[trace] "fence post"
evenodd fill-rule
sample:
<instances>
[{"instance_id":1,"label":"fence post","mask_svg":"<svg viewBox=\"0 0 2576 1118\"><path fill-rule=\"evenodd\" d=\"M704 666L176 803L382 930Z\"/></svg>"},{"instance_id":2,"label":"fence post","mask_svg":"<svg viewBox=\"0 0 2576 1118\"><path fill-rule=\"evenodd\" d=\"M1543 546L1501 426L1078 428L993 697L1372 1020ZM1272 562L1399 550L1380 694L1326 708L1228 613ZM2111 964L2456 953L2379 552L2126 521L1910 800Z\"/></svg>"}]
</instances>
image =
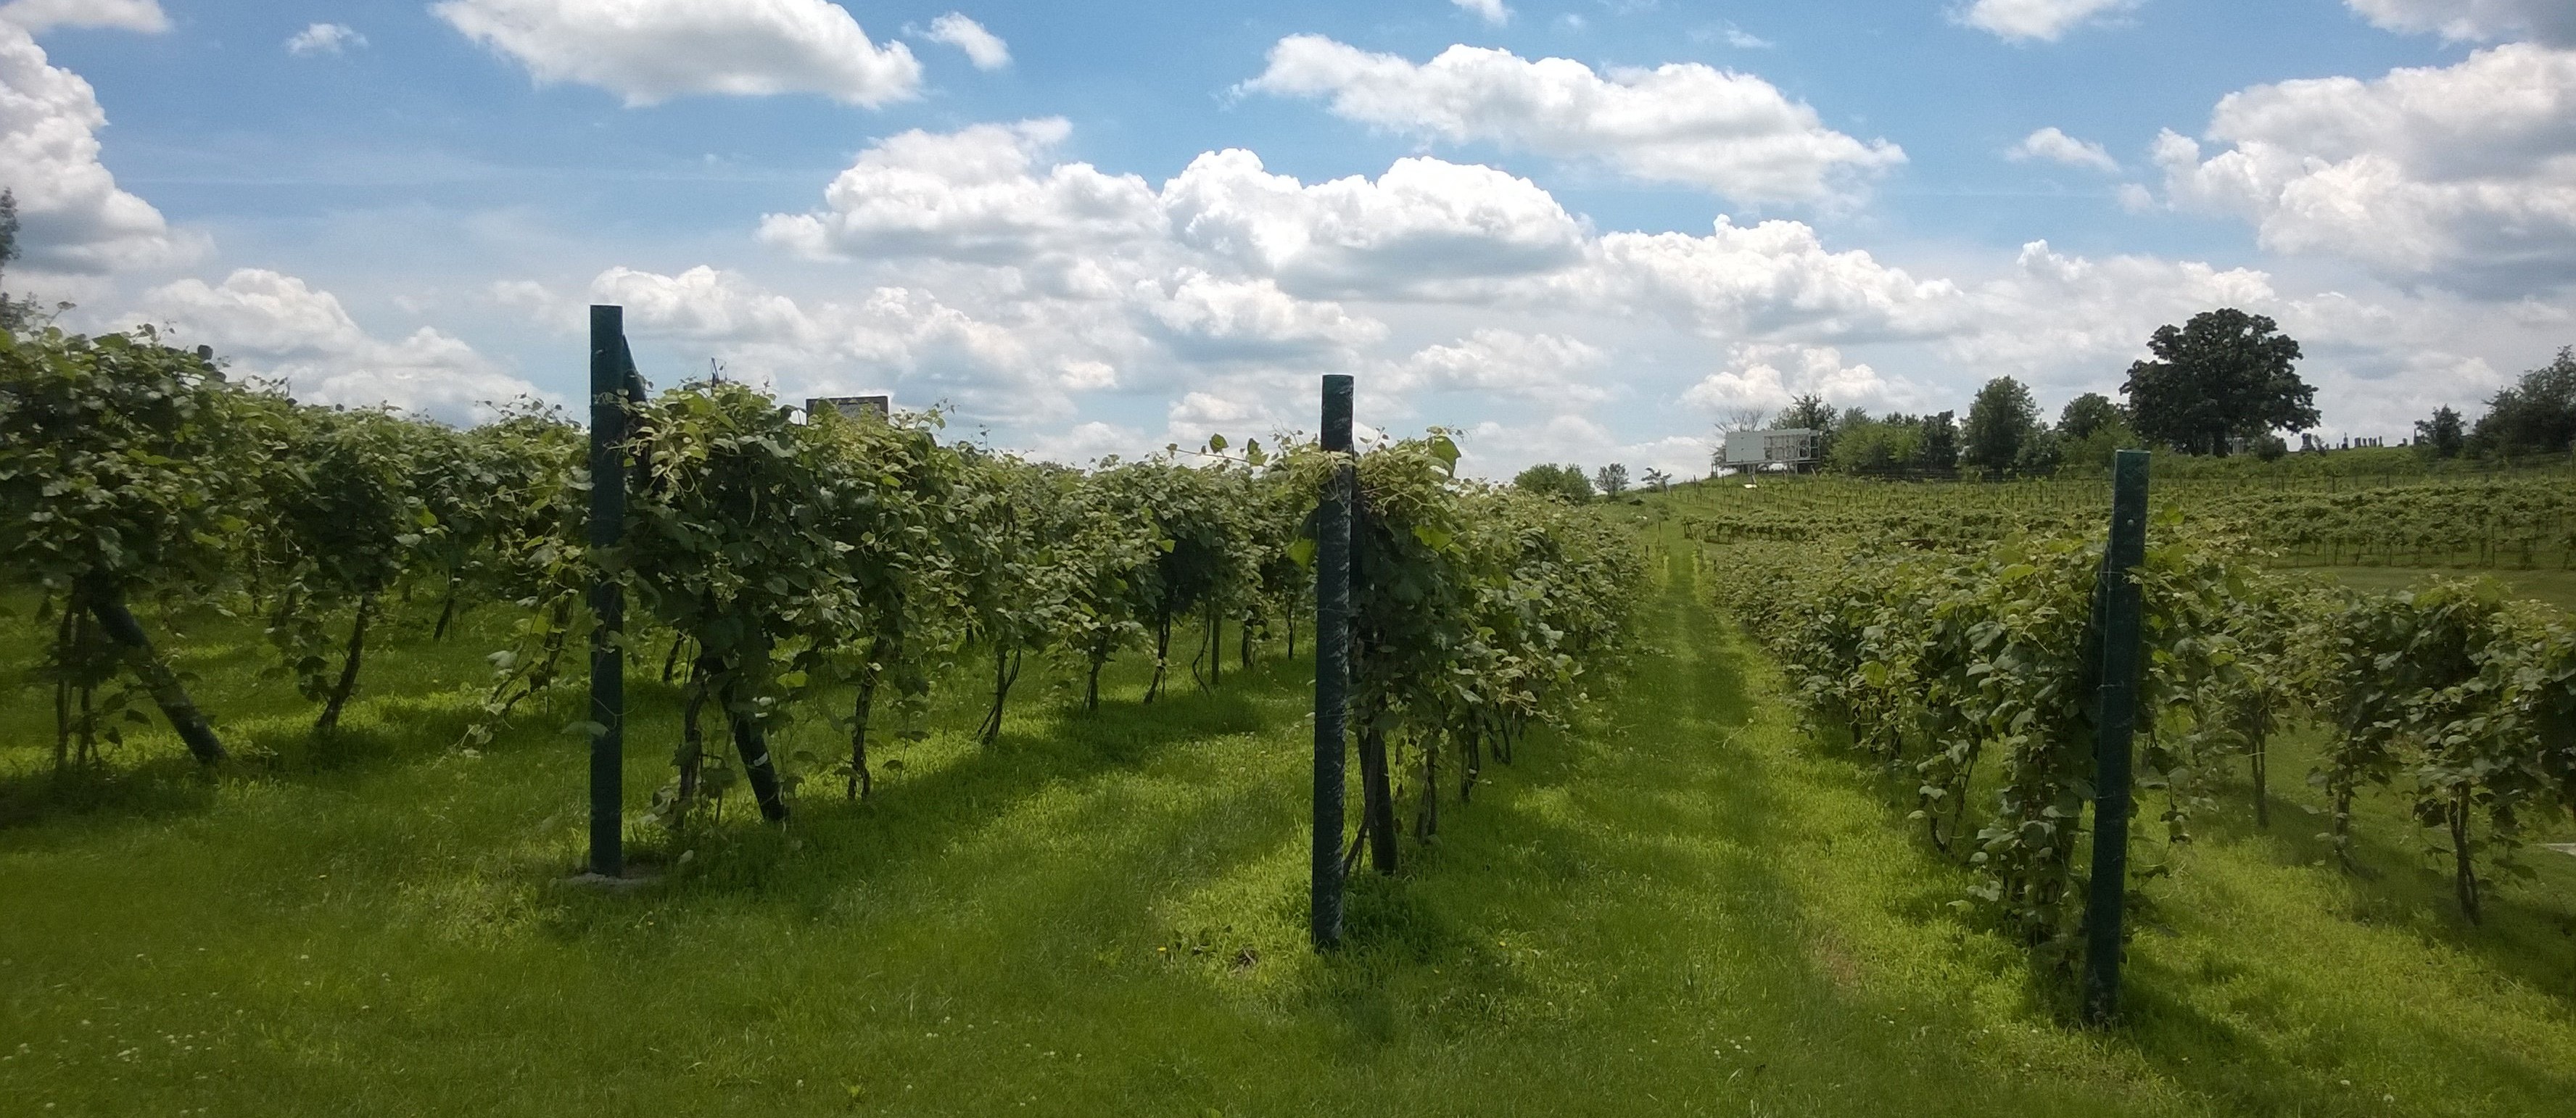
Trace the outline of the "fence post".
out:
<instances>
[{"instance_id":1,"label":"fence post","mask_svg":"<svg viewBox=\"0 0 2576 1118\"><path fill-rule=\"evenodd\" d=\"M1315 690L1312 859L1310 885L1311 940L1318 950L1336 946L1341 936L1343 889L1341 847L1345 818L1348 692L1351 627L1351 514L1356 481L1353 467L1346 463L1334 469L1316 513L1316 569ZM1336 374L1322 377L1322 447L1326 452L1347 454L1352 451L1353 377Z\"/></svg>"},{"instance_id":2,"label":"fence post","mask_svg":"<svg viewBox=\"0 0 2576 1118\"><path fill-rule=\"evenodd\" d=\"M2089 1023L2105 1025L2117 1017L2132 784L2132 746L2142 638L2142 592L2132 572L2144 562L2149 452L2123 449L2115 454L2110 535L2101 577L2109 582L2103 598L2101 680L2097 695L2095 803L2090 890L2085 920L2086 949L2083 973L2083 1013Z\"/></svg>"},{"instance_id":3,"label":"fence post","mask_svg":"<svg viewBox=\"0 0 2576 1118\"><path fill-rule=\"evenodd\" d=\"M591 653L591 737L590 770L589 873L607 877L622 877L622 757L624 702L623 594L614 578L602 572L590 587L589 602L594 618ZM594 563L604 562L603 552L621 544L624 523L627 473L621 448L627 437L630 362L622 330L622 306L592 305L591 312L589 467L591 485L587 540Z\"/></svg>"}]
</instances>

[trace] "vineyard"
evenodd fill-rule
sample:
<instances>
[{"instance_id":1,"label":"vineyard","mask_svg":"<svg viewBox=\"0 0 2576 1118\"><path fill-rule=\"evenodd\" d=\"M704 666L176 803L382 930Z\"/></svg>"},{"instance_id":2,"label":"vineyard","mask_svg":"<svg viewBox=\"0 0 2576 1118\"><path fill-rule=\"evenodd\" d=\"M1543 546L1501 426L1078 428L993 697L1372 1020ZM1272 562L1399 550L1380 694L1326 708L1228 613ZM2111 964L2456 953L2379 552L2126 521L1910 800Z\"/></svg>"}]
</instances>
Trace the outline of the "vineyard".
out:
<instances>
[{"instance_id":1,"label":"vineyard","mask_svg":"<svg viewBox=\"0 0 2576 1118\"><path fill-rule=\"evenodd\" d=\"M2096 1024L2075 1008L2093 879L2107 483L1918 484L1724 478L1589 506L1464 479L1450 431L1353 447L1271 433L1072 469L948 438L940 414L815 415L717 379L602 394L620 439L535 407L461 430L394 413L306 406L151 337L46 335L0 348L0 667L20 689L0 720L0 972L30 977L0 995L0 1084L59 1113L471 1110L492 1113L1428 1113L2531 1114L2576 1090L2576 861L2552 848L2576 840L2576 621L2510 587L2576 563L2564 469L2266 485L2218 475L2157 487L2134 580L2142 617L2123 1014ZM1319 592L1346 588L1350 821L1310 848ZM630 877L579 885L603 664L622 690L616 728L639 756L609 782ZM1337 943L1310 937L1309 849L1349 881Z\"/></svg>"},{"instance_id":2,"label":"vineyard","mask_svg":"<svg viewBox=\"0 0 2576 1118\"><path fill-rule=\"evenodd\" d=\"M2574 511L2556 477L2517 481L2411 485L2320 497L2238 492L2165 505L2142 571L2148 659L2138 704L2147 735L2139 786L2160 795L2165 845L2189 843L2197 818L2235 810L2271 826L2271 742L2302 727L2323 737L2312 783L2327 797L2327 833L2337 863L2355 872L2355 797L2374 791L2392 796L2448 870L2459 914L2478 921L2488 881L2531 875L2524 849L2538 836L2565 837L2576 818L2576 629L2562 610L2509 598L2499 585L2446 569L2416 588L2359 594L2299 569L2299 560L2518 566L2565 561ZM1923 839L1978 878L1964 899L2043 952L2070 951L2080 915L2071 904L2091 767L2098 667L2084 653L2101 558L2079 511L2088 487L2037 486L1968 508L1884 486L1874 510L1848 492L1718 500L1713 514L1682 516L1681 532L1715 544L1736 576L1717 581L1719 602L1783 660L1803 711L1849 735L1853 748L1908 786ZM2222 777L2242 772L2243 797L2227 796Z\"/></svg>"}]
</instances>

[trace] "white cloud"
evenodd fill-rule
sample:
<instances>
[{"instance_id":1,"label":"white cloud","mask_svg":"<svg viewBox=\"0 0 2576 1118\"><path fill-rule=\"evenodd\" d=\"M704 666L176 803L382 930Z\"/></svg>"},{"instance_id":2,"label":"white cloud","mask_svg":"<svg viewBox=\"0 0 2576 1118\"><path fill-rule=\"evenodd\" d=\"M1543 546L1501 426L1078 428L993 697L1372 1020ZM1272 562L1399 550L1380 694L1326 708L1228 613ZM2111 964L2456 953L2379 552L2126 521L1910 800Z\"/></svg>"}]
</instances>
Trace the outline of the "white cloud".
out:
<instances>
[{"instance_id":1,"label":"white cloud","mask_svg":"<svg viewBox=\"0 0 2576 1118\"><path fill-rule=\"evenodd\" d=\"M1889 380L1866 363L1846 363L1839 349L1832 346L1789 344L1746 344L1732 347L1727 365L1681 393L1682 404L1714 413L1749 407L1776 412L1801 395L1818 395L1837 407L1862 407L1876 412L1914 406L1926 396L1918 386Z\"/></svg>"},{"instance_id":2,"label":"white cloud","mask_svg":"<svg viewBox=\"0 0 2576 1118\"><path fill-rule=\"evenodd\" d=\"M1269 174L1254 153L1237 149L1203 154L1163 187L1160 199L1180 244L1254 273L1276 276L1286 290L1309 296L1371 295L1439 298L1492 289L1500 281L1558 269L1579 260L1587 230L1540 187L1488 167L1421 158L1400 159L1374 181L1356 176L1308 185L1288 176Z\"/></svg>"},{"instance_id":3,"label":"white cloud","mask_svg":"<svg viewBox=\"0 0 2576 1118\"><path fill-rule=\"evenodd\" d=\"M1040 174L1036 163L1067 136L1070 125L1057 117L1008 125L978 124L948 135L911 130L873 144L825 190L825 210L801 215L770 214L762 220L761 239L815 258L893 255L1014 263L1035 255L1161 236L1163 221L1151 188L1135 175L1109 176L1084 163L1057 164Z\"/></svg>"},{"instance_id":4,"label":"white cloud","mask_svg":"<svg viewBox=\"0 0 2576 1118\"><path fill-rule=\"evenodd\" d=\"M15 0L0 7L0 22L12 23L35 35L59 27L123 29L156 34L168 29L170 23L157 0Z\"/></svg>"},{"instance_id":5,"label":"white cloud","mask_svg":"<svg viewBox=\"0 0 2576 1118\"><path fill-rule=\"evenodd\" d=\"M1512 12L1501 0L1450 0L1454 5L1478 16L1487 23L1498 26L1508 23Z\"/></svg>"},{"instance_id":6,"label":"white cloud","mask_svg":"<svg viewBox=\"0 0 2576 1118\"><path fill-rule=\"evenodd\" d=\"M2254 224L2266 249L2348 257L2384 274L2517 294L2576 281L2576 52L2523 43L2481 50L2451 67L2399 68L2374 81L2337 77L2250 87L2220 100L2205 136L2225 147L2205 159L2200 143L2166 131L2154 149L2170 201L2179 206L2239 215Z\"/></svg>"},{"instance_id":7,"label":"white cloud","mask_svg":"<svg viewBox=\"0 0 2576 1118\"><path fill-rule=\"evenodd\" d=\"M977 69L989 71L1007 67L1012 60L1005 42L972 19L960 13L951 12L934 19L922 37L959 48Z\"/></svg>"},{"instance_id":8,"label":"white cloud","mask_svg":"<svg viewBox=\"0 0 2576 1118\"><path fill-rule=\"evenodd\" d=\"M1151 281L1138 287L1145 311L1188 356L1201 359L1318 357L1371 345L1387 337L1387 328L1375 319L1352 314L1337 302L1299 300L1281 291L1272 279L1228 280L1194 269L1183 269L1168 292Z\"/></svg>"},{"instance_id":9,"label":"white cloud","mask_svg":"<svg viewBox=\"0 0 2576 1118\"><path fill-rule=\"evenodd\" d=\"M360 328L331 293L314 289L298 278L263 269L238 269L217 286L192 277L147 292L128 320L169 326L174 344L209 343L241 368L284 381L300 400L347 406L391 405L460 424L491 417L491 405L522 397L550 398L525 380L507 372L459 339L425 327L397 340L379 339Z\"/></svg>"},{"instance_id":10,"label":"white cloud","mask_svg":"<svg viewBox=\"0 0 2576 1118\"><path fill-rule=\"evenodd\" d=\"M76 73L50 65L43 49L15 24L0 23L0 187L13 191L23 225L19 242L29 272L89 275L182 262L202 250L202 240L174 234L159 211L138 196L118 188L113 175L101 164L97 132L107 120L91 86Z\"/></svg>"},{"instance_id":11,"label":"white cloud","mask_svg":"<svg viewBox=\"0 0 2576 1118\"><path fill-rule=\"evenodd\" d=\"M2036 130L2007 152L2007 158L2017 162L2038 159L2114 173L2120 169L2117 161L2099 144L2074 138L2052 125Z\"/></svg>"},{"instance_id":12,"label":"white cloud","mask_svg":"<svg viewBox=\"0 0 2576 1118\"><path fill-rule=\"evenodd\" d=\"M2346 0L2349 7L2376 26L2393 31L2437 34L2450 41L2488 42L2526 38L2559 45L2576 45L2576 5L2563 0Z\"/></svg>"},{"instance_id":13,"label":"white cloud","mask_svg":"<svg viewBox=\"0 0 2576 1118\"><path fill-rule=\"evenodd\" d=\"M1949 331L1958 289L1946 281L1918 281L1903 270L1883 264L1864 251L1830 252L1807 224L1778 219L1740 228L1721 216L1709 235L1621 232L1601 237L1585 266L1553 280L1556 293L1600 312L1649 314L1704 335L1729 338L1794 336L1855 340L1934 336Z\"/></svg>"},{"instance_id":14,"label":"white cloud","mask_svg":"<svg viewBox=\"0 0 2576 1118\"><path fill-rule=\"evenodd\" d=\"M845 9L826 0L441 0L431 10L471 39L518 60L541 82L569 81L594 85L619 94L629 106L649 105L688 94L762 95L816 92L846 103L872 107L917 96L921 78L920 64L901 42L873 43Z\"/></svg>"},{"instance_id":15,"label":"white cloud","mask_svg":"<svg viewBox=\"0 0 2576 1118\"><path fill-rule=\"evenodd\" d=\"M286 40L285 47L289 53L300 56L323 54L337 55L350 48L363 48L369 44L364 35L343 24L316 22Z\"/></svg>"},{"instance_id":16,"label":"white cloud","mask_svg":"<svg viewBox=\"0 0 2576 1118\"><path fill-rule=\"evenodd\" d=\"M2090 22L2099 22L2138 5L2143 0L1977 0L1966 9L1954 13L1954 18L1967 25L1983 29L2009 41L2056 41L2074 27Z\"/></svg>"},{"instance_id":17,"label":"white cloud","mask_svg":"<svg viewBox=\"0 0 2576 1118\"><path fill-rule=\"evenodd\" d=\"M1595 375L1609 364L1609 355L1594 345L1566 335L1530 334L1484 326L1454 343L1425 347L1387 369L1382 391L1401 393L1416 391L1467 392L1556 403L1587 404L1607 399L1611 391Z\"/></svg>"},{"instance_id":18,"label":"white cloud","mask_svg":"<svg viewBox=\"0 0 2576 1118\"><path fill-rule=\"evenodd\" d=\"M853 301L817 300L804 304L762 288L741 274L700 265L673 276L620 267L601 272L588 287L591 302L623 305L630 337L657 342L695 362L711 357L723 361L730 375L768 386L791 398L862 391L894 391L899 405L917 407L949 400L981 416L1019 422L1060 421L1074 413L1071 393L1114 385L1116 368L1084 352L1062 324L1041 320L1007 323L968 313L921 289L886 286L868 290ZM535 307L559 302L550 298L524 300Z\"/></svg>"},{"instance_id":19,"label":"white cloud","mask_svg":"<svg viewBox=\"0 0 2576 1118\"><path fill-rule=\"evenodd\" d=\"M1457 45L1418 65L1396 55L1366 52L1318 35L1285 37L1271 49L1266 70L1239 89L1326 99L1337 116L1420 139L1457 144L1484 141L1555 158L1599 163L1638 180L1695 186L1743 201L1819 200L1835 196L1856 182L1906 161L1901 149L1883 140L1866 143L1823 126L1816 112L1758 77L1690 63L1598 73L1580 62L1559 58L1525 60L1506 51Z\"/></svg>"},{"instance_id":20,"label":"white cloud","mask_svg":"<svg viewBox=\"0 0 2576 1118\"><path fill-rule=\"evenodd\" d=\"M2269 274L2245 269L2217 269L2205 263L2140 256L2118 256L2097 260L2057 253L2045 240L2024 244L2008 274L1966 289L1963 328L1942 340L1938 348L1958 365L2019 377L2042 388L2066 377L2086 377L2146 355L2145 341L2159 325L2182 322L2200 311L2229 306L2264 314L2282 303Z\"/></svg>"},{"instance_id":21,"label":"white cloud","mask_svg":"<svg viewBox=\"0 0 2576 1118\"><path fill-rule=\"evenodd\" d=\"M2484 368L2522 367L2546 356L2538 341L2571 318L2544 300L2488 305L2436 292L2285 284L2267 273L2149 256L2077 257L2034 241L2017 256L1935 274L1837 245L1802 221L1714 222L1702 233L1596 232L1539 186L1491 168L1420 157L1397 160L1382 175L1309 182L1271 171L1249 150L1206 152L1160 185L1065 159L1062 121L893 136L863 153L814 212L767 219L772 242L801 253L843 259L874 310L842 295L781 300L730 274L700 270L654 279L672 290L648 297L602 286L598 298L632 302L640 329L809 389L893 388L906 400L955 399L976 419L1025 424L1104 420L1058 438L1026 425L1007 437L1064 460L1308 421L1314 372L1359 372L1364 404L1381 424L1423 416L1495 421L1498 438L1558 441L1489 447L1477 473L1544 457L1705 460L1697 435L1623 444L1626 433L1697 429L1707 408L1778 405L1806 390L1873 411L1962 409L1979 381L2009 372L2056 402L2084 390L2110 391L2154 328L2221 305L2272 315L2311 348L2303 373L2324 389L2330 419L2357 432L2403 431L2390 401L2487 392ZM1629 398L1676 403L1659 413L1589 416L1591 408Z\"/></svg>"}]
</instances>

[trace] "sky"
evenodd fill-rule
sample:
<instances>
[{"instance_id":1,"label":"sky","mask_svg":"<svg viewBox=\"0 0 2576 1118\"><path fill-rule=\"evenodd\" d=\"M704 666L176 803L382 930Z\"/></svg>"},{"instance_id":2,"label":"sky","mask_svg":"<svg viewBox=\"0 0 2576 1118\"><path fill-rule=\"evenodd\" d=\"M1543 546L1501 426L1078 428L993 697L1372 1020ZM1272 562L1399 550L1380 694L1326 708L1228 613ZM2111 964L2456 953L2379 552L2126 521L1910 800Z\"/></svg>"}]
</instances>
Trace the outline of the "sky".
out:
<instances>
[{"instance_id":1,"label":"sky","mask_svg":"<svg viewBox=\"0 0 2576 1118\"><path fill-rule=\"evenodd\" d=\"M1960 411L1989 377L2018 377L2050 412L2083 391L2113 394L2155 328L2224 305L2271 317L2300 342L2327 436L2401 436L2441 404L2467 410L2576 339L2576 0L1783 0L1429 0L1236 4L815 0L0 0L0 175L24 222L8 290L72 304L59 323L86 332L148 324L319 403L397 406L462 424L519 395L570 404L585 390L587 304L620 304L646 377L663 386L718 369L787 396L889 392L900 408L944 407L951 434L1066 461L1314 427L1319 373L1356 375L1361 424L1382 432L1459 431L1468 472L1499 477L1539 460L1704 474L1716 427L1809 393L1874 412Z\"/></svg>"}]
</instances>

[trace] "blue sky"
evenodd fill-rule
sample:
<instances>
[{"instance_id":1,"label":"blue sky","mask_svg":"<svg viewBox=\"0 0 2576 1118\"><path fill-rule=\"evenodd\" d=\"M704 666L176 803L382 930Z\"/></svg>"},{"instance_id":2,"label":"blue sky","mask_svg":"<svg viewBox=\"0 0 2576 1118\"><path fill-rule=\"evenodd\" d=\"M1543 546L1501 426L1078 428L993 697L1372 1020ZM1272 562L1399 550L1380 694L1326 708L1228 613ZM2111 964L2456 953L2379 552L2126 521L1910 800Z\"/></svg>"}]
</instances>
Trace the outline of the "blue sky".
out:
<instances>
[{"instance_id":1,"label":"blue sky","mask_svg":"<svg viewBox=\"0 0 2576 1118\"><path fill-rule=\"evenodd\" d=\"M947 402L956 429L1065 459L1309 424L1315 373L1356 373L1367 423L1464 428L1470 467L1494 474L1543 458L1702 470L1713 425L1809 391L1873 411L1959 409L1987 376L2019 376L2052 408L2081 390L2112 391L2154 326L2223 304L2272 315L2305 344L2329 433L2396 435L2438 403L2469 405L2576 338L2576 7L2563 0L1952 0L1720 4L1415 0L1293 5L830 3L825 0L368 0L325 4L196 0L10 0L0 18L0 181L20 197L27 250L7 286L76 302L67 326L163 325L317 401L398 404L459 421L519 392L568 400L580 390L582 304L624 302L649 373L665 384L716 362L791 395L884 389L911 407Z\"/></svg>"}]
</instances>

